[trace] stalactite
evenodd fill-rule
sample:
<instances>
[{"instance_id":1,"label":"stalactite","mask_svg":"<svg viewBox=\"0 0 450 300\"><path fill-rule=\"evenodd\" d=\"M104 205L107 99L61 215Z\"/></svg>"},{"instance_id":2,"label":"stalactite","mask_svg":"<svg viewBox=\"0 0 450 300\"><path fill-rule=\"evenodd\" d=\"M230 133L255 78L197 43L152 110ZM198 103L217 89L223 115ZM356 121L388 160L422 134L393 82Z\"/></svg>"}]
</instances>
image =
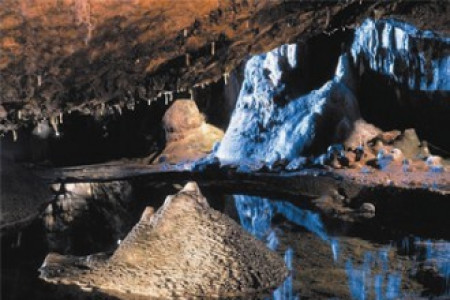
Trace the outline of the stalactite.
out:
<instances>
[{"instance_id":1,"label":"stalactite","mask_svg":"<svg viewBox=\"0 0 450 300\"><path fill-rule=\"evenodd\" d=\"M58 121L56 117L54 116L53 115L50 119L50 123L52 127L55 132L55 136L59 137L60 136L60 132L58 126Z\"/></svg>"},{"instance_id":2,"label":"stalactite","mask_svg":"<svg viewBox=\"0 0 450 300\"><path fill-rule=\"evenodd\" d=\"M103 103L101 104L100 115L103 116L104 115L105 107L105 103Z\"/></svg>"},{"instance_id":3,"label":"stalactite","mask_svg":"<svg viewBox=\"0 0 450 300\"><path fill-rule=\"evenodd\" d=\"M194 100L194 93L193 89L189 89L190 96L191 100Z\"/></svg>"},{"instance_id":4,"label":"stalactite","mask_svg":"<svg viewBox=\"0 0 450 300\"><path fill-rule=\"evenodd\" d=\"M59 123L62 124L63 124L63 114L61 111L59 114Z\"/></svg>"},{"instance_id":5,"label":"stalactite","mask_svg":"<svg viewBox=\"0 0 450 300\"><path fill-rule=\"evenodd\" d=\"M186 66L190 66L190 55L187 53L186 52L185 58L186 62Z\"/></svg>"},{"instance_id":6,"label":"stalactite","mask_svg":"<svg viewBox=\"0 0 450 300\"><path fill-rule=\"evenodd\" d=\"M16 130L14 130L12 132L13 136L13 140L15 143L18 139L18 134Z\"/></svg>"},{"instance_id":7,"label":"stalactite","mask_svg":"<svg viewBox=\"0 0 450 300\"><path fill-rule=\"evenodd\" d=\"M39 88L42 84L42 76L41 75L37 75L37 85Z\"/></svg>"},{"instance_id":8,"label":"stalactite","mask_svg":"<svg viewBox=\"0 0 450 300\"><path fill-rule=\"evenodd\" d=\"M215 54L215 44L214 40L211 44L211 55L214 56Z\"/></svg>"},{"instance_id":9,"label":"stalactite","mask_svg":"<svg viewBox=\"0 0 450 300\"><path fill-rule=\"evenodd\" d=\"M225 86L226 85L228 84L229 74L230 73L226 72L223 74Z\"/></svg>"},{"instance_id":10,"label":"stalactite","mask_svg":"<svg viewBox=\"0 0 450 300\"><path fill-rule=\"evenodd\" d=\"M119 104L116 104L115 107L121 117L122 114L122 110Z\"/></svg>"},{"instance_id":11,"label":"stalactite","mask_svg":"<svg viewBox=\"0 0 450 300\"><path fill-rule=\"evenodd\" d=\"M22 114L21 110L18 110L17 115L18 120L22 120Z\"/></svg>"},{"instance_id":12,"label":"stalactite","mask_svg":"<svg viewBox=\"0 0 450 300\"><path fill-rule=\"evenodd\" d=\"M188 30L186 29L184 29L184 33L183 34L185 38L188 36Z\"/></svg>"}]
</instances>

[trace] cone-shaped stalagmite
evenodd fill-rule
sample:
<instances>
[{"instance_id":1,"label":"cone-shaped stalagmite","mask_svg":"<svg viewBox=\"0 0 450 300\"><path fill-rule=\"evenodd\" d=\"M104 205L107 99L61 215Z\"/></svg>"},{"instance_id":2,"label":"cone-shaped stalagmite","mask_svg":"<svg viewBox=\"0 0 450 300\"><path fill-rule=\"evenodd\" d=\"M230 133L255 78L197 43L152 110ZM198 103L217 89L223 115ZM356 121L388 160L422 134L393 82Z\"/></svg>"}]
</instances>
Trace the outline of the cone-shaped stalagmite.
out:
<instances>
[{"instance_id":1,"label":"cone-shaped stalagmite","mask_svg":"<svg viewBox=\"0 0 450 300\"><path fill-rule=\"evenodd\" d=\"M138 223L127 236L113 255L109 259L80 258L49 254L40 270L42 278L49 282L60 284L74 284L84 289L95 288L115 294L129 293L151 297L163 298L180 297L230 297L262 292L280 285L288 272L281 257L268 249L263 243L253 237L227 216L211 208L200 192L196 183L188 183L177 195L167 197L163 206L154 214L151 209L147 209Z\"/></svg>"}]
</instances>

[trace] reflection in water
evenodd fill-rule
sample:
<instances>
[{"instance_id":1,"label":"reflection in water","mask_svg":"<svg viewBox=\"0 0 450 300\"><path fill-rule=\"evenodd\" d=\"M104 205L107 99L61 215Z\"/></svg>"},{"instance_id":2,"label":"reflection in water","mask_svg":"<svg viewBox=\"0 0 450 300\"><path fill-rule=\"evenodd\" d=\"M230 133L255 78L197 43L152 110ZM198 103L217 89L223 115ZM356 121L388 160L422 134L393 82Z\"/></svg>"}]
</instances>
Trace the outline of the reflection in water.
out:
<instances>
[{"instance_id":1,"label":"reflection in water","mask_svg":"<svg viewBox=\"0 0 450 300\"><path fill-rule=\"evenodd\" d=\"M275 215L281 215L287 220L308 230L330 245L336 266L344 265L348 281L348 286L351 297L358 300L372 299L381 300L397 299L404 297L415 297L419 295L401 289L402 283L402 275L407 277L416 278L419 271L427 268L435 270L443 281L445 295L450 295L450 243L443 241L438 242L427 240L422 240L417 237L409 237L380 249L364 252L362 260L345 253L340 254L340 246L338 240L333 238L328 235L318 213L301 209L286 201L272 201L266 198L256 196L234 195L235 203L242 226L259 239L265 242L268 247L273 250L278 249L280 242L277 234L281 233L281 229L272 226L272 220ZM285 281L273 294L273 299L293 300L300 298L299 294L294 292L293 284L295 277L293 265L293 250L289 244L284 256L287 267L291 271L289 276ZM407 255L409 264L405 265L405 260L394 259L394 255ZM405 275L406 268L410 274Z\"/></svg>"},{"instance_id":2,"label":"reflection in water","mask_svg":"<svg viewBox=\"0 0 450 300\"><path fill-rule=\"evenodd\" d=\"M316 213L301 209L288 202L280 201L271 202L269 199L255 196L238 195L234 195L235 201L241 224L245 229L259 239L264 241L269 248L273 250L277 249L279 242L277 236L276 231L272 226L272 219L275 214L280 214L288 220L293 223L303 227L314 233L322 239L330 243L334 258L337 259L338 247L337 241L330 238L327 234L319 215ZM284 258L286 265L290 271L290 274L283 284L273 293L274 300L292 300L299 299L298 295L294 294L293 287L293 249L289 247L285 253Z\"/></svg>"},{"instance_id":3,"label":"reflection in water","mask_svg":"<svg viewBox=\"0 0 450 300\"><path fill-rule=\"evenodd\" d=\"M389 271L388 265L389 261L388 252L389 254L389 249L383 249L375 253L369 251L365 253L363 263L359 266L354 266L351 259L348 259L346 265L346 272L348 277L350 293L353 299L363 300L368 299L372 288L376 300L389 299L396 299L400 297L401 277L400 273Z\"/></svg>"},{"instance_id":4,"label":"reflection in water","mask_svg":"<svg viewBox=\"0 0 450 300\"><path fill-rule=\"evenodd\" d=\"M294 294L293 289L293 252L292 248L288 248L286 252L285 251L284 259L287 267L290 272L290 274L288 277L280 287L273 292L273 296L274 300L296 300L301 298L297 295L299 294Z\"/></svg>"},{"instance_id":5,"label":"reflection in water","mask_svg":"<svg viewBox=\"0 0 450 300\"><path fill-rule=\"evenodd\" d=\"M450 242L446 241L432 241L428 239L423 240L418 237L405 237L399 244L398 251L413 258L415 261L416 267L412 270L411 275L415 277L420 270L434 270L442 280L443 284L443 294L450 297Z\"/></svg>"},{"instance_id":6,"label":"reflection in water","mask_svg":"<svg viewBox=\"0 0 450 300\"><path fill-rule=\"evenodd\" d=\"M444 277L445 283L445 295L450 295L450 243L446 242L433 243L429 240L425 242L426 248L425 259L424 264L436 267L440 275Z\"/></svg>"}]
</instances>

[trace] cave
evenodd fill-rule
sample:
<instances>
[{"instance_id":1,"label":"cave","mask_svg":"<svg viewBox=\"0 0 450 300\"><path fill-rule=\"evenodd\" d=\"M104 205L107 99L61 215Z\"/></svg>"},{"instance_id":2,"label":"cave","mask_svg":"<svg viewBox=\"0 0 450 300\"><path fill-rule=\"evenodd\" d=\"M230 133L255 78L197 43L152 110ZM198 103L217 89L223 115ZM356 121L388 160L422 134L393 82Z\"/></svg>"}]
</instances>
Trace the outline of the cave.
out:
<instances>
[{"instance_id":1,"label":"cave","mask_svg":"<svg viewBox=\"0 0 450 300\"><path fill-rule=\"evenodd\" d=\"M0 191L1 298L10 300L33 299L380 299L446 299L450 298L450 137L447 132L450 113L450 4L446 1L359 0L339 1L262 0L62 0L5 0L0 3Z\"/></svg>"}]
</instances>

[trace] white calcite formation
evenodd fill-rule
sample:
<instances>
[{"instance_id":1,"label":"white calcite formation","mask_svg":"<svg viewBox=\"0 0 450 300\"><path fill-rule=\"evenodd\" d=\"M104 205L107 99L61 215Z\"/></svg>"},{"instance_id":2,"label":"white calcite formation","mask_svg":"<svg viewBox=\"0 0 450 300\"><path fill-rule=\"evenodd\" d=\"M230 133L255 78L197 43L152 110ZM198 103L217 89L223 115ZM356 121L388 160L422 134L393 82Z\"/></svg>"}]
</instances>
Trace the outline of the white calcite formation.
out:
<instances>
[{"instance_id":1,"label":"white calcite formation","mask_svg":"<svg viewBox=\"0 0 450 300\"><path fill-rule=\"evenodd\" d=\"M450 91L450 38L441 37L431 31L421 31L409 24L393 20L377 20L368 19L356 30L351 50L351 54L355 64L361 62L372 71L388 77L395 82L407 86L410 90L433 91Z\"/></svg>"},{"instance_id":2,"label":"white calcite formation","mask_svg":"<svg viewBox=\"0 0 450 300\"><path fill-rule=\"evenodd\" d=\"M284 45L269 52L251 57L246 65L244 80L230 124L216 155L222 163L245 163L262 161L269 164L279 160L291 161L299 156L320 153L330 144L344 142L352 132L355 122L359 117L358 102L356 98L356 71L370 71L385 77L389 80L412 91L441 92L448 92L450 88L450 38L444 38L430 31L421 31L408 24L392 20L375 20L367 19L355 32L354 38L349 52L340 56L334 77L320 88L307 94L301 94L298 87L303 83L295 77L303 71L299 62L298 45Z\"/></svg>"},{"instance_id":3,"label":"white calcite formation","mask_svg":"<svg viewBox=\"0 0 450 300\"><path fill-rule=\"evenodd\" d=\"M318 147L317 142L325 145L342 140L348 135L352 124L359 116L359 110L357 102L352 90L353 82L350 70L348 55L341 55L334 78L326 83L319 89L305 95L291 91L292 80L287 84L288 77L299 69L298 61L297 45L284 45L265 54L253 56L246 64L244 80L229 127L221 144L216 154L222 163L233 163L247 161L262 161L270 163L282 159L291 160L306 152L312 147Z\"/></svg>"}]
</instances>

